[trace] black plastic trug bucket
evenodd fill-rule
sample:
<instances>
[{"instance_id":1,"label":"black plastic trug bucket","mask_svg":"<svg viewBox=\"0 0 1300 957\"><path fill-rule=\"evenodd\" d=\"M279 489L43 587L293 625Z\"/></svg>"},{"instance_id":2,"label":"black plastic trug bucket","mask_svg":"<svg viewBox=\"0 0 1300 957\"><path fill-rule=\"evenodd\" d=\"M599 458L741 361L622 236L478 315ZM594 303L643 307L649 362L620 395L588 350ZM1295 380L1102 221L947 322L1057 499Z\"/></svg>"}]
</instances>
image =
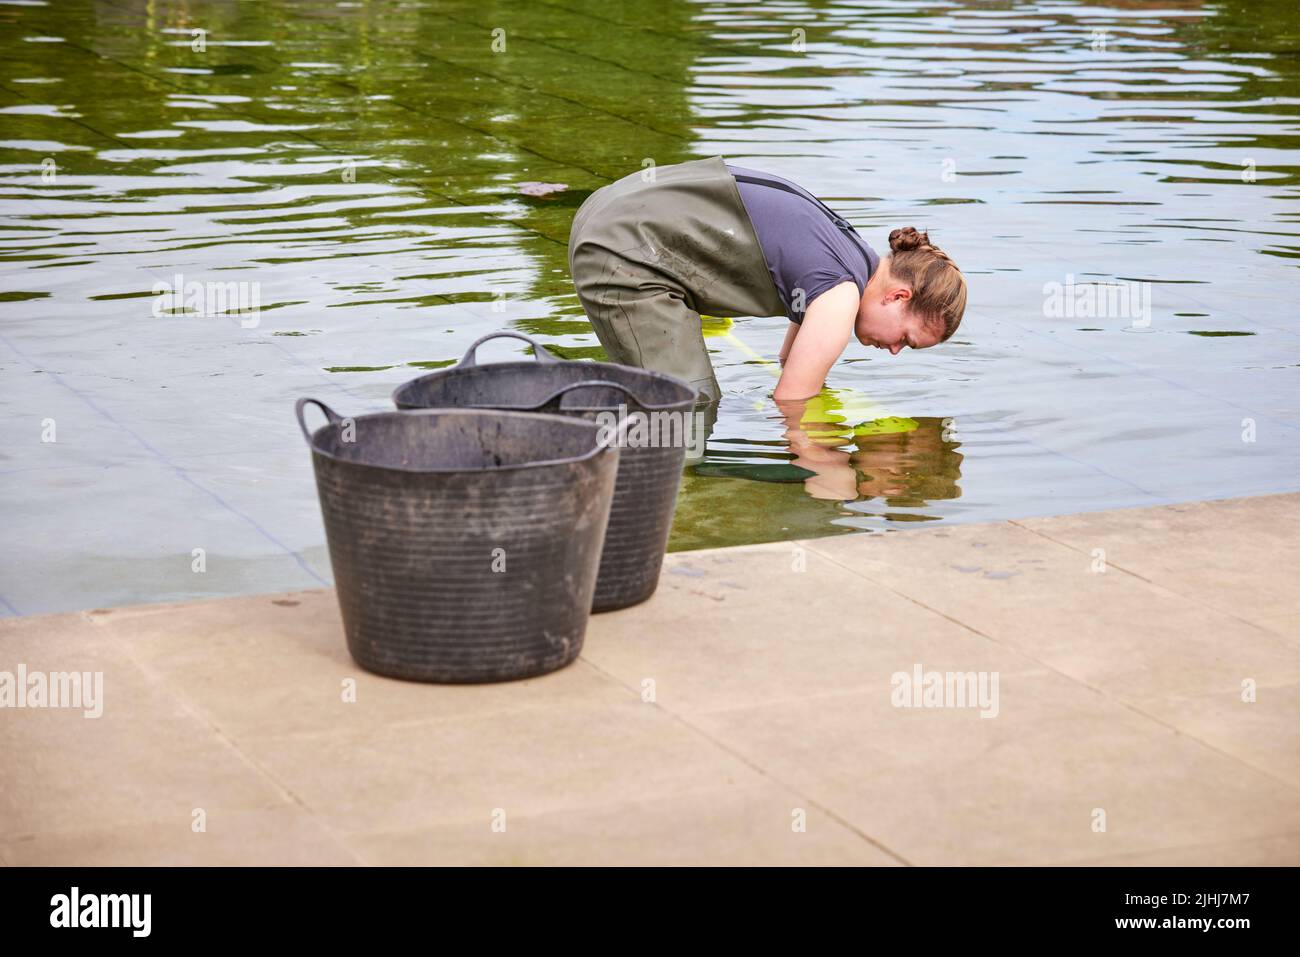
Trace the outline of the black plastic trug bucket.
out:
<instances>
[{"instance_id":1,"label":"black plastic trug bucket","mask_svg":"<svg viewBox=\"0 0 1300 957\"><path fill-rule=\"evenodd\" d=\"M593 420L612 413L622 404L632 415L645 414L648 434L671 435L675 444L629 444L621 449L619 470L592 609L598 612L627 607L650 598L657 586L690 436L701 438L693 414L697 392L684 381L667 375L613 363L558 360L534 339L514 331L498 331L474 341L458 365L411 380L394 391L393 400L398 409L473 407L502 410L553 412ZM484 341L499 337L519 338L533 345L536 360L477 365L476 350Z\"/></svg>"},{"instance_id":2,"label":"black plastic trug bucket","mask_svg":"<svg viewBox=\"0 0 1300 957\"><path fill-rule=\"evenodd\" d=\"M582 649L617 472L619 449L606 442L599 425L569 417L475 410L388 412L343 419L317 399L301 399L296 405L297 418L310 445L336 589L350 653L367 670L399 678L443 682L485 682L522 678L552 671L573 661ZM303 418L306 404L316 404L330 421L309 434Z\"/></svg>"}]
</instances>

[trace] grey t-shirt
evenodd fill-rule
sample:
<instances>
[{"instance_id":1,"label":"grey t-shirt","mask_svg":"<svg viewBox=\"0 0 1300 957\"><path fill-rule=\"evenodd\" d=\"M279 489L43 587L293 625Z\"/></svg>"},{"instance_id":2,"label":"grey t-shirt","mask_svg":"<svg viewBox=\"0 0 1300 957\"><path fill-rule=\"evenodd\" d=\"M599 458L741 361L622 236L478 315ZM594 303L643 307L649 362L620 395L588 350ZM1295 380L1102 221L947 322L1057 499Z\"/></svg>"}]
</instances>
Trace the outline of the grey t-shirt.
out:
<instances>
[{"instance_id":1,"label":"grey t-shirt","mask_svg":"<svg viewBox=\"0 0 1300 957\"><path fill-rule=\"evenodd\" d=\"M769 269L790 320L800 324L807 307L820 294L845 281L854 281L861 295L880 258L849 225L802 188L780 176L728 164L728 168L735 178L742 201L753 225ZM797 290L803 290L802 311L795 308L798 304Z\"/></svg>"}]
</instances>

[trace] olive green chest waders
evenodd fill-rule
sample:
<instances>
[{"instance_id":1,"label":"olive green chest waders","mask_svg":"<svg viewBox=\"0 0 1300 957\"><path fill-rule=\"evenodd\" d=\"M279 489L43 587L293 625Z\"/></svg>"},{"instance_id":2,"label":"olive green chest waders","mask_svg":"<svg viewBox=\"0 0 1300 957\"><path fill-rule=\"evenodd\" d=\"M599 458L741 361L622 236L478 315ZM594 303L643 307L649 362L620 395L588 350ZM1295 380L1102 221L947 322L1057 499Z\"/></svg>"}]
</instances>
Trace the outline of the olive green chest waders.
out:
<instances>
[{"instance_id":1,"label":"olive green chest waders","mask_svg":"<svg viewBox=\"0 0 1300 957\"><path fill-rule=\"evenodd\" d=\"M689 382L712 404L722 396L703 339L700 314L728 317L786 315L737 185L720 156L636 172L594 192L576 213L569 242L569 263L577 294L610 360L672 375Z\"/></svg>"}]
</instances>

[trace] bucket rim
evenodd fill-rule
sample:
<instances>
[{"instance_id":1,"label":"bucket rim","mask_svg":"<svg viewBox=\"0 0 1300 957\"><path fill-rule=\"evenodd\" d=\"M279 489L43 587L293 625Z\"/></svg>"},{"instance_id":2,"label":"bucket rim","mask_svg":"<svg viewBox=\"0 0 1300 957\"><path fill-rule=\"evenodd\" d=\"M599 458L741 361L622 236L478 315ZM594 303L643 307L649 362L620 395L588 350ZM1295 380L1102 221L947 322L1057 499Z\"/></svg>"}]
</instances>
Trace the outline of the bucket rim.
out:
<instances>
[{"instance_id":1,"label":"bucket rim","mask_svg":"<svg viewBox=\"0 0 1300 957\"><path fill-rule=\"evenodd\" d=\"M432 408L480 408L501 411L526 411L524 407L503 405L481 406L434 406L414 405L403 399L402 394L409 390L415 390L422 383L449 378L457 374L476 374L471 370L498 370L509 372L538 369L549 370L561 363L545 364L524 360L465 366L460 364L426 373L401 383L391 393L390 400L398 410L409 411ZM677 401L665 404L662 409L693 406L700 392L685 380L669 374L613 362L561 360L565 364L581 365L589 368L593 374L598 374L603 367L610 366L685 389L690 395ZM566 407L565 412L590 412L607 411L617 407L605 405L576 406Z\"/></svg>"},{"instance_id":2,"label":"bucket rim","mask_svg":"<svg viewBox=\"0 0 1300 957\"><path fill-rule=\"evenodd\" d=\"M421 468L370 463L348 459L320 449L316 441L323 431L340 427L340 422L328 421L311 432L308 444L312 454L344 465L404 474L428 475L433 474L451 475L456 474L476 475L550 466L576 464L594 459L602 453L617 450L617 446L600 444L599 438L600 424L572 416L467 407L429 408L385 410L347 417L353 421L386 417L488 416L547 421L589 431L593 436L593 447L580 455L487 467Z\"/></svg>"}]
</instances>

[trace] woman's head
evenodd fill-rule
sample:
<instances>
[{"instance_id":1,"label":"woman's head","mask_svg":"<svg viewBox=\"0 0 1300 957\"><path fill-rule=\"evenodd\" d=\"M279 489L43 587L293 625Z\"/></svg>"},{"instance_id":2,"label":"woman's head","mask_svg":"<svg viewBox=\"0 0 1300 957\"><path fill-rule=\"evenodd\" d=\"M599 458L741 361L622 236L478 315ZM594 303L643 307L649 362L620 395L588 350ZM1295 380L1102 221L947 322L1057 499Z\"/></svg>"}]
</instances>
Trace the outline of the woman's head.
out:
<instances>
[{"instance_id":1,"label":"woman's head","mask_svg":"<svg viewBox=\"0 0 1300 957\"><path fill-rule=\"evenodd\" d=\"M966 283L961 273L944 252L930 243L928 235L909 226L891 231L889 239L892 254L882 259L864 292L855 324L855 334L862 344L887 349L894 355L904 347L925 348L947 340L959 326L966 303Z\"/></svg>"}]
</instances>

